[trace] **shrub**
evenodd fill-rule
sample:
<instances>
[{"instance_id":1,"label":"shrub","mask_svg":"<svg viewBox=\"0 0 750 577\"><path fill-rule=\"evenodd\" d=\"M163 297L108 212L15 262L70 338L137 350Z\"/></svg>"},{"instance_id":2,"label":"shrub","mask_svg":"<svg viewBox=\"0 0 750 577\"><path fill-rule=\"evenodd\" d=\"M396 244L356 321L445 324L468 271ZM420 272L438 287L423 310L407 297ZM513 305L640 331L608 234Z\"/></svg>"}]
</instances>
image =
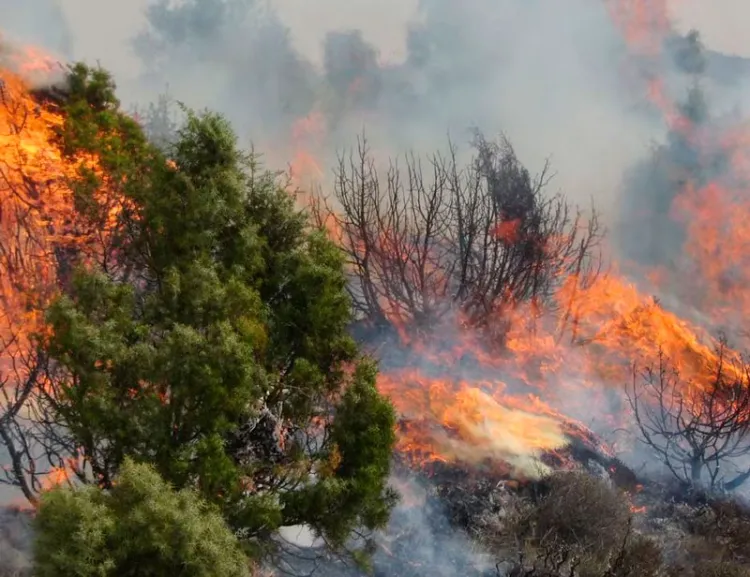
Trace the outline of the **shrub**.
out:
<instances>
[{"instance_id":1,"label":"shrub","mask_svg":"<svg viewBox=\"0 0 750 577\"><path fill-rule=\"evenodd\" d=\"M691 533L705 542L706 548L712 550L714 554L722 558L733 561L750 559L750 510L744 505L736 501L722 499L709 501L708 506L702 508L697 515L690 520L688 528Z\"/></svg>"},{"instance_id":2,"label":"shrub","mask_svg":"<svg viewBox=\"0 0 750 577\"><path fill-rule=\"evenodd\" d=\"M486 536L484 542L498 553L505 556L514 548L519 557L510 574L529 577L655 577L663 571L662 551L656 542L633 531L629 504L624 495L602 480L583 473L566 472L553 475L534 485L532 497L523 504L515 506L497 526L497 532Z\"/></svg>"},{"instance_id":3,"label":"shrub","mask_svg":"<svg viewBox=\"0 0 750 577\"><path fill-rule=\"evenodd\" d=\"M632 535L619 554L615 557L610 571L606 573L607 577L656 577L662 573L663 567L663 554L661 548L654 540L641 535Z\"/></svg>"},{"instance_id":4,"label":"shrub","mask_svg":"<svg viewBox=\"0 0 750 577\"><path fill-rule=\"evenodd\" d=\"M218 513L190 490L175 491L150 467L127 460L113 488L109 492L91 486L80 489L58 488L43 494L35 522L34 577L137 577L250 577L249 564L237 540Z\"/></svg>"},{"instance_id":5,"label":"shrub","mask_svg":"<svg viewBox=\"0 0 750 577\"><path fill-rule=\"evenodd\" d=\"M564 548L578 555L591 555L600 558L609 556L624 540L628 532L630 512L628 503L624 497L606 483L583 473L558 473L548 478L543 489L543 495L533 515L534 531L534 538L544 547Z\"/></svg>"},{"instance_id":6,"label":"shrub","mask_svg":"<svg viewBox=\"0 0 750 577\"><path fill-rule=\"evenodd\" d=\"M750 577L750 569L734 563L728 562L708 562L696 565L692 573L696 577Z\"/></svg>"}]
</instances>

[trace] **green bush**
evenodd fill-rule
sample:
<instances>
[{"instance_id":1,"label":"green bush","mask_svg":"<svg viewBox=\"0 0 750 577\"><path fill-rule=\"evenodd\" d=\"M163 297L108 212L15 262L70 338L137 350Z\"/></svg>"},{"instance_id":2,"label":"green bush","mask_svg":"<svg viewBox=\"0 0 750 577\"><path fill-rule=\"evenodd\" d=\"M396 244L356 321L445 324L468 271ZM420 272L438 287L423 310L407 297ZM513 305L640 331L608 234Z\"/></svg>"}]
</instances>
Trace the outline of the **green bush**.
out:
<instances>
[{"instance_id":1,"label":"green bush","mask_svg":"<svg viewBox=\"0 0 750 577\"><path fill-rule=\"evenodd\" d=\"M250 577L249 563L238 542L219 513L193 492L187 490L175 491L150 466L136 464L127 459L112 489L108 492L90 486L77 489L57 488L43 495L34 524L36 530L34 552L34 577Z\"/></svg>"}]
</instances>

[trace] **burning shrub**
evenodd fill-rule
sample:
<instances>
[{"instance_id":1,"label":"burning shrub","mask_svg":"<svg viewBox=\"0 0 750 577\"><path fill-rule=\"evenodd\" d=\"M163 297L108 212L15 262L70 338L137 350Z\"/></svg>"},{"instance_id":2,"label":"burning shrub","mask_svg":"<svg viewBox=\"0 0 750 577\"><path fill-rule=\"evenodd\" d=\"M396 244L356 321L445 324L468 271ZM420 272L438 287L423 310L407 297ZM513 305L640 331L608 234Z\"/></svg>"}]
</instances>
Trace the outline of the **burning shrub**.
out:
<instances>
[{"instance_id":1,"label":"burning shrub","mask_svg":"<svg viewBox=\"0 0 750 577\"><path fill-rule=\"evenodd\" d=\"M418 332L429 330L457 311L466 327L487 329L508 307L532 300L543 303L566 274L591 272L592 254L600 233L595 214L588 222L588 227L581 230L580 216L560 195L546 196L544 190L549 180L548 167L535 179L521 163L509 141L489 142L478 133L473 145L476 153L466 166L460 166L454 148L447 157L437 154L430 158L427 171L419 159L408 155L404 171L393 164L385 174L379 173L364 138L355 153L339 161L334 194L335 208L321 198L312 209L319 222L333 228L353 272L350 291L356 309L369 326L405 328ZM502 322L494 325L493 336L503 338Z\"/></svg>"}]
</instances>

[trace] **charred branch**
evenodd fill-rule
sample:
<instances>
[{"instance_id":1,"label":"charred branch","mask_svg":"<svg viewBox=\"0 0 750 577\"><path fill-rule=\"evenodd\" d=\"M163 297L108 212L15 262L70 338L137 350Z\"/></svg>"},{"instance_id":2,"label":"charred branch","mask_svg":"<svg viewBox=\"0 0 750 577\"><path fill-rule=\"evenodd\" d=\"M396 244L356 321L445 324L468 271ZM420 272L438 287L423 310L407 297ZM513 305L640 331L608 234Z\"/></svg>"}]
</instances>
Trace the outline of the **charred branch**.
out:
<instances>
[{"instance_id":1,"label":"charred branch","mask_svg":"<svg viewBox=\"0 0 750 577\"><path fill-rule=\"evenodd\" d=\"M632 383L627 392L630 405L643 441L657 456L675 478L691 486L712 489L734 490L750 477L750 469L731 474L724 470L733 460L750 454L750 368L743 362L730 360L722 343L719 348L713 376L707 383L681 382L678 371L671 366L661 352L656 367L648 367L640 374L634 369Z\"/></svg>"},{"instance_id":2,"label":"charred branch","mask_svg":"<svg viewBox=\"0 0 750 577\"><path fill-rule=\"evenodd\" d=\"M587 220L561 196L544 194L551 177L548 165L536 179L521 165L509 141L489 142L478 132L473 142L474 156L463 167L452 144L447 155L435 154L425 161L408 154L402 166L393 161L385 172L379 172L364 137L359 140L357 149L339 159L333 199L317 198L312 211L319 224L331 229L346 255L351 273L350 293L358 316L370 327L408 328L414 332L427 331L455 313L465 326L487 331L495 337L503 338L502 312L521 303L551 304L551 296L564 280L574 274L582 279L596 276L600 266L596 251L602 233L595 214Z\"/></svg>"}]
</instances>

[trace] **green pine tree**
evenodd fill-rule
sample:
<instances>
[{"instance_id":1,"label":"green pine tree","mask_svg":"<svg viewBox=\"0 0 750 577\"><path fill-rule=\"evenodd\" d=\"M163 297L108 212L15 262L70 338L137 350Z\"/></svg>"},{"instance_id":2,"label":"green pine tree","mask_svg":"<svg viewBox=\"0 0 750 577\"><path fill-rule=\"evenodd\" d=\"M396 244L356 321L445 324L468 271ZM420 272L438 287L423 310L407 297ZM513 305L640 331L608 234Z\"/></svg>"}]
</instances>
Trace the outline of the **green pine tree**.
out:
<instances>
[{"instance_id":1,"label":"green pine tree","mask_svg":"<svg viewBox=\"0 0 750 577\"><path fill-rule=\"evenodd\" d=\"M348 333L351 314L341 253L320 230L314 230L277 179L239 149L230 125L218 114L185 112L187 119L166 153L149 143L136 123L120 112L112 80L102 71L80 66L72 68L65 122L58 139L65 154L94 153L100 157L104 175L83 172L74 189L88 219L105 218L91 194L104 183L126 198L114 238L116 258L99 268L78 268L47 315L52 331L44 346L58 369L47 405L54 416L55 434L65 431L63 446L76 447L87 464L79 473L84 480L109 490L127 458L149 464L176 489L193 488L218 507L231 527L243 534L245 545L263 546L280 526L305 523L335 545L342 545L355 528L374 528L385 524L395 496L387 486L395 423L393 406L375 390L376 366L362 355Z\"/></svg>"}]
</instances>

